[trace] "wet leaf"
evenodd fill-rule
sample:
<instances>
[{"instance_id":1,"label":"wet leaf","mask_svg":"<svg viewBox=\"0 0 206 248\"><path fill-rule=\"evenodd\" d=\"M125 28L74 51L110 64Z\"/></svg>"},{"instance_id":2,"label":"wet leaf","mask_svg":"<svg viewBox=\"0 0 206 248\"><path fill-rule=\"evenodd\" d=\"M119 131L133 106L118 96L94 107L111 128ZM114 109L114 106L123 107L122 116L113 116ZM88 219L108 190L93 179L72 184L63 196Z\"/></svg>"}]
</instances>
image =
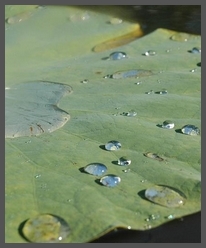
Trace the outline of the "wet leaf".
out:
<instances>
[{"instance_id":1,"label":"wet leaf","mask_svg":"<svg viewBox=\"0 0 206 248\"><path fill-rule=\"evenodd\" d=\"M105 41L125 34L133 29L133 24L125 21L118 25L110 25L106 22L112 18L110 14L96 13L88 9L89 19L71 23L70 16L82 10L78 7L46 6L43 11L39 11L23 22L8 26L5 35L6 88L14 88L32 81L45 81L62 83L73 88L73 94L60 99L58 106L72 117L65 125L51 133L45 133L39 136L28 136L5 140L6 177L5 208L5 243L21 243L28 242L18 233L18 228L26 220L45 213L60 216L68 223L71 233L62 243L86 243L117 227L145 230L149 227L154 228L170 220L166 216L182 217L197 212L201 209L201 176L200 153L201 135L193 136L182 134L181 128L188 123L200 128L200 104L201 70L197 65L201 60L201 54L187 53L193 47L201 47L201 36L196 36L183 42L170 40L171 31L160 29L150 34L118 48L129 56L126 60L101 60L117 48L97 53L93 52L92 48ZM183 192L187 200L182 207L171 209L148 201L144 195L145 190L155 185L163 185ZM81 172L81 168L92 163L100 163L106 165L108 175L117 175L121 180L117 187L106 187L100 183L100 177ZM102 78L115 72L134 69L135 68L158 72L150 77L142 77L140 85L137 78L124 78L116 80ZM133 161L129 166L129 172L125 173L116 161L124 155ZM105 144L113 139L121 143L121 149L110 151L105 150ZM156 125L172 119L176 128L169 130ZM149 151L164 158L162 162L143 156ZM121 115L133 109L139 114L133 118ZM169 94L144 94L151 90L156 92L166 88ZM147 50L155 50L156 56L141 56ZM159 216L148 224L148 216ZM85 78L89 81L86 85L80 82ZM9 106L12 114L12 109L17 111L15 106ZM25 105L30 100L25 98ZM189 71L196 67L194 73Z\"/></svg>"}]
</instances>

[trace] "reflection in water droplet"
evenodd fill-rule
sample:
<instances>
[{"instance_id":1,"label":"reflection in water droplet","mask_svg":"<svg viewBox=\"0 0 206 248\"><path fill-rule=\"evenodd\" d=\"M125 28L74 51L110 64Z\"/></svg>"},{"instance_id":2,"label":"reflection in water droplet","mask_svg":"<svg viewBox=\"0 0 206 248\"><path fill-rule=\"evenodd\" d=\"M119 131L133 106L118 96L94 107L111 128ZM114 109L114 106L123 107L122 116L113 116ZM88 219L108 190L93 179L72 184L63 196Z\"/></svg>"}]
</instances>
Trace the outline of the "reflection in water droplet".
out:
<instances>
[{"instance_id":1,"label":"reflection in water droplet","mask_svg":"<svg viewBox=\"0 0 206 248\"><path fill-rule=\"evenodd\" d=\"M125 157L120 157L122 158L118 159L118 164L122 166L129 165L131 164L131 160L124 156Z\"/></svg>"},{"instance_id":2,"label":"reflection in water droplet","mask_svg":"<svg viewBox=\"0 0 206 248\"><path fill-rule=\"evenodd\" d=\"M84 167L84 171L88 173L96 176L100 176L104 174L107 170L107 168L104 164L98 163L91 163Z\"/></svg>"},{"instance_id":3,"label":"reflection in water droplet","mask_svg":"<svg viewBox=\"0 0 206 248\"><path fill-rule=\"evenodd\" d=\"M150 76L154 74L151 70L135 69L133 70L120 71L113 73L115 74L108 75L103 78L121 79L126 78L130 78L132 77L137 78L146 76Z\"/></svg>"},{"instance_id":4,"label":"reflection in water droplet","mask_svg":"<svg viewBox=\"0 0 206 248\"><path fill-rule=\"evenodd\" d=\"M143 55L148 56L152 56L156 55L156 52L152 50L150 50L146 51Z\"/></svg>"},{"instance_id":5,"label":"reflection in water droplet","mask_svg":"<svg viewBox=\"0 0 206 248\"><path fill-rule=\"evenodd\" d=\"M201 134L200 133L200 129L197 127L193 125L188 124L188 125L183 126L181 130L183 134L189 135L193 136Z\"/></svg>"},{"instance_id":6,"label":"reflection in water droplet","mask_svg":"<svg viewBox=\"0 0 206 248\"><path fill-rule=\"evenodd\" d=\"M100 183L104 185L104 186L113 187L117 186L120 182L121 180L121 178L115 175L109 175L105 176L100 179Z\"/></svg>"},{"instance_id":7,"label":"reflection in water droplet","mask_svg":"<svg viewBox=\"0 0 206 248\"><path fill-rule=\"evenodd\" d=\"M182 206L185 202L185 198L184 198L177 192L167 187L163 186L153 186L145 191L145 196L146 198L154 203L167 207L178 207Z\"/></svg>"},{"instance_id":8,"label":"reflection in water droplet","mask_svg":"<svg viewBox=\"0 0 206 248\"><path fill-rule=\"evenodd\" d=\"M36 243L56 243L64 239L69 235L70 231L70 229L67 222L63 219L57 216L52 215L48 214L42 214L27 220L24 225L22 231L22 232L26 239L27 239L31 242Z\"/></svg>"},{"instance_id":9,"label":"reflection in water droplet","mask_svg":"<svg viewBox=\"0 0 206 248\"><path fill-rule=\"evenodd\" d=\"M137 115L137 113L133 110L128 111L130 112L123 112L122 115L129 117L133 117Z\"/></svg>"},{"instance_id":10,"label":"reflection in water droplet","mask_svg":"<svg viewBox=\"0 0 206 248\"><path fill-rule=\"evenodd\" d=\"M169 120L167 120L163 122L162 127L163 128L167 129L171 129L174 128L174 123L171 121Z\"/></svg>"},{"instance_id":11,"label":"reflection in water droplet","mask_svg":"<svg viewBox=\"0 0 206 248\"><path fill-rule=\"evenodd\" d=\"M119 150L121 147L121 143L117 141L113 140L111 141L110 141L105 145L105 149L111 151L115 150Z\"/></svg>"}]
</instances>

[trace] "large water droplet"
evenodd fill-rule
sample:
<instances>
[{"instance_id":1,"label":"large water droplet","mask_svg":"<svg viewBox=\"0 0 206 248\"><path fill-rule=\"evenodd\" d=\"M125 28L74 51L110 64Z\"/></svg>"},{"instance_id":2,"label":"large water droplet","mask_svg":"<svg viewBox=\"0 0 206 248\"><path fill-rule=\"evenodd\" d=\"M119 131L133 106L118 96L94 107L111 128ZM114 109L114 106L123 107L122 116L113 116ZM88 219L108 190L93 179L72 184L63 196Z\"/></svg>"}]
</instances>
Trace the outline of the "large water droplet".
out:
<instances>
[{"instance_id":1,"label":"large water droplet","mask_svg":"<svg viewBox=\"0 0 206 248\"><path fill-rule=\"evenodd\" d=\"M84 167L84 171L88 173L96 176L100 176L104 174L107 170L107 168L104 164L98 163L91 163Z\"/></svg>"},{"instance_id":2,"label":"large water droplet","mask_svg":"<svg viewBox=\"0 0 206 248\"><path fill-rule=\"evenodd\" d=\"M125 156L122 157L118 159L118 164L122 166L130 165L131 164L131 160Z\"/></svg>"},{"instance_id":3,"label":"large water droplet","mask_svg":"<svg viewBox=\"0 0 206 248\"><path fill-rule=\"evenodd\" d=\"M100 183L104 185L104 186L113 187L117 186L120 182L121 180L121 178L115 175L109 175L105 176L100 179Z\"/></svg>"},{"instance_id":4,"label":"large water droplet","mask_svg":"<svg viewBox=\"0 0 206 248\"><path fill-rule=\"evenodd\" d=\"M14 138L24 136L35 136L40 135L44 133L50 133L61 127L70 119L70 115L65 111L57 107L57 105L61 98L71 93L73 89L69 86L64 84L51 82L41 81L34 81L36 82L22 83L17 85L5 91L5 108L5 138Z\"/></svg>"},{"instance_id":5,"label":"large water droplet","mask_svg":"<svg viewBox=\"0 0 206 248\"><path fill-rule=\"evenodd\" d=\"M27 220L24 225L22 231L23 234L26 239L31 242L36 243L55 243L59 242L64 239L69 235L70 231L70 229L67 222L63 219L57 216L49 214L42 214Z\"/></svg>"},{"instance_id":6,"label":"large water droplet","mask_svg":"<svg viewBox=\"0 0 206 248\"><path fill-rule=\"evenodd\" d=\"M135 69L133 70L119 71L114 73L110 75L105 76L104 78L120 79L125 78L130 78L132 77L137 78L146 76L150 76L154 74L151 70Z\"/></svg>"},{"instance_id":7,"label":"large water droplet","mask_svg":"<svg viewBox=\"0 0 206 248\"><path fill-rule=\"evenodd\" d=\"M167 207L178 207L182 206L185 202L185 198L182 197L178 192L171 189L167 187L163 186L157 186L157 185L150 188L145 191L145 196L146 198L154 203Z\"/></svg>"},{"instance_id":8,"label":"large water droplet","mask_svg":"<svg viewBox=\"0 0 206 248\"><path fill-rule=\"evenodd\" d=\"M181 130L183 134L191 135L192 136L199 135L200 133L200 129L197 127L193 125L188 124L188 125L183 126Z\"/></svg>"},{"instance_id":9,"label":"large water droplet","mask_svg":"<svg viewBox=\"0 0 206 248\"><path fill-rule=\"evenodd\" d=\"M122 19L114 17L110 19L109 22L110 24L114 25L121 24L123 22Z\"/></svg>"},{"instance_id":10,"label":"large water droplet","mask_svg":"<svg viewBox=\"0 0 206 248\"><path fill-rule=\"evenodd\" d=\"M111 141L110 141L106 144L105 145L105 149L109 151L119 150L121 147L121 143L117 141L113 140Z\"/></svg>"},{"instance_id":11,"label":"large water droplet","mask_svg":"<svg viewBox=\"0 0 206 248\"><path fill-rule=\"evenodd\" d=\"M167 120L163 122L162 127L163 128L167 129L171 129L174 128L174 123L171 121L169 120Z\"/></svg>"}]
</instances>

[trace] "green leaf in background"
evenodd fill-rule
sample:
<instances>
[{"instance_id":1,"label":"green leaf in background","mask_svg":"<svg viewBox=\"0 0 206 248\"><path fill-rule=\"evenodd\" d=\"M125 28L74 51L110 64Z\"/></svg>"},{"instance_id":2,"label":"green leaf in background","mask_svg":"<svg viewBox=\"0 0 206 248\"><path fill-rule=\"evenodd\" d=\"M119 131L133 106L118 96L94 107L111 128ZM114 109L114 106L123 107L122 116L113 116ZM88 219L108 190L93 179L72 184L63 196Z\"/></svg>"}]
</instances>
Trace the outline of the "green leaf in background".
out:
<instances>
[{"instance_id":1,"label":"green leaf in background","mask_svg":"<svg viewBox=\"0 0 206 248\"><path fill-rule=\"evenodd\" d=\"M62 243L85 243L103 235L114 228L119 227L137 230L144 230L161 225L173 218L177 218L201 211L201 166L200 161L201 139L200 135L195 136L185 135L178 131L186 124L194 125L200 128L200 110L201 70L197 65L201 60L200 54L188 53L193 47L201 47L201 36L188 36L187 42L177 41L170 39L173 33L167 30L159 29L150 34L121 47L96 53L92 52L92 48L104 41L132 32L137 26L127 21L117 25L107 24L113 16L107 13L99 13L71 6L47 6L40 8L29 8L11 5L6 7L6 18L10 18L23 12L31 11L32 15L25 19L17 16L11 24L6 23L5 51L6 65L5 75L7 88L13 88L22 83L26 84L32 81L46 81L63 83L72 87L74 93L61 99L57 106L70 114L71 118L63 127L51 133L35 136L6 139L5 144L6 151L5 236L5 243L27 243L19 233L19 229L24 221L37 215L47 213L59 216L69 224L70 234ZM164 207L147 200L144 195L145 190L156 185L163 185L183 193L186 199L185 204L177 208ZM82 172L82 168L91 163L101 163L107 166L107 173L119 176L122 181L113 189L99 184L100 177ZM126 78L115 79L103 77L119 71L134 69L151 70L153 75L137 78ZM114 51L122 51L128 55L128 59L116 60L101 60ZM103 146L110 140L120 141L122 148L116 151L106 151ZM166 129L159 127L165 120L172 120L176 126L172 129ZM118 166L118 159L125 156L132 160L129 166ZM147 151L159 155L164 161L160 161L144 156ZM147 50L155 50L156 56L142 56ZM155 92L167 90L168 94L144 94L151 90ZM130 110L138 114L132 117L125 115ZM29 100L25 99L25 107Z\"/></svg>"}]
</instances>

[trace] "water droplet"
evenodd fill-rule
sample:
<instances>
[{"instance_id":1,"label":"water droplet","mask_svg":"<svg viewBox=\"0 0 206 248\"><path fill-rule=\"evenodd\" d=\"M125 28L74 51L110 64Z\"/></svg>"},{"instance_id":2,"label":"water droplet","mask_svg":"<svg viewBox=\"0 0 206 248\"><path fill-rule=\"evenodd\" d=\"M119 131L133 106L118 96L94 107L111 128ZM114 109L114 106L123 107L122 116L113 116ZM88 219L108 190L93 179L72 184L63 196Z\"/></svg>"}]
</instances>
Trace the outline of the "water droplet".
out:
<instances>
[{"instance_id":1,"label":"water droplet","mask_svg":"<svg viewBox=\"0 0 206 248\"><path fill-rule=\"evenodd\" d=\"M98 163L91 163L84 167L84 171L88 173L96 176L100 176L104 174L107 170L107 168L104 164Z\"/></svg>"},{"instance_id":2,"label":"water droplet","mask_svg":"<svg viewBox=\"0 0 206 248\"><path fill-rule=\"evenodd\" d=\"M196 70L197 69L192 69L189 71L194 73Z\"/></svg>"},{"instance_id":3,"label":"water droplet","mask_svg":"<svg viewBox=\"0 0 206 248\"><path fill-rule=\"evenodd\" d=\"M172 214L169 215L165 217L170 220L171 220L175 218L176 217Z\"/></svg>"},{"instance_id":4,"label":"water droplet","mask_svg":"<svg viewBox=\"0 0 206 248\"><path fill-rule=\"evenodd\" d=\"M114 52L110 54L109 57L110 60L119 60L127 58L127 54L123 52Z\"/></svg>"},{"instance_id":5,"label":"water droplet","mask_svg":"<svg viewBox=\"0 0 206 248\"><path fill-rule=\"evenodd\" d=\"M156 52L153 50L149 50L144 53L143 54L143 55L148 56L152 56L156 55Z\"/></svg>"},{"instance_id":6,"label":"water droplet","mask_svg":"<svg viewBox=\"0 0 206 248\"><path fill-rule=\"evenodd\" d=\"M181 130L183 134L192 135L193 136L201 134L200 133L200 129L197 127L193 125L188 124L188 125L183 126Z\"/></svg>"},{"instance_id":7,"label":"water droplet","mask_svg":"<svg viewBox=\"0 0 206 248\"><path fill-rule=\"evenodd\" d=\"M85 84L89 82L87 79L85 79L80 82Z\"/></svg>"},{"instance_id":8,"label":"water droplet","mask_svg":"<svg viewBox=\"0 0 206 248\"><path fill-rule=\"evenodd\" d=\"M190 35L185 33L177 33L173 35L169 38L174 41L179 41L184 42L188 41L188 40L190 37Z\"/></svg>"},{"instance_id":9,"label":"water droplet","mask_svg":"<svg viewBox=\"0 0 206 248\"><path fill-rule=\"evenodd\" d=\"M36 179L41 177L41 174L38 174L34 176Z\"/></svg>"},{"instance_id":10,"label":"water droplet","mask_svg":"<svg viewBox=\"0 0 206 248\"><path fill-rule=\"evenodd\" d=\"M121 180L121 178L115 175L109 175L105 176L100 179L100 183L104 185L104 186L113 187L117 186L120 182Z\"/></svg>"},{"instance_id":11,"label":"water droplet","mask_svg":"<svg viewBox=\"0 0 206 248\"><path fill-rule=\"evenodd\" d=\"M70 21L73 22L85 21L89 19L90 17L90 15L87 11L85 12L81 13L83 12L78 12L74 14L73 13L70 17Z\"/></svg>"},{"instance_id":12,"label":"water droplet","mask_svg":"<svg viewBox=\"0 0 206 248\"><path fill-rule=\"evenodd\" d=\"M118 159L118 164L122 166L130 165L131 164L131 160L124 156Z\"/></svg>"},{"instance_id":13,"label":"water droplet","mask_svg":"<svg viewBox=\"0 0 206 248\"><path fill-rule=\"evenodd\" d=\"M137 113L133 110L128 111L130 112L123 112L122 115L129 117L133 117L137 115Z\"/></svg>"},{"instance_id":14,"label":"water droplet","mask_svg":"<svg viewBox=\"0 0 206 248\"><path fill-rule=\"evenodd\" d=\"M151 70L135 69L133 70L120 71L113 73L115 74L108 75L103 78L107 78L118 79L126 78L130 78L132 77L137 78L146 76L150 76L154 74Z\"/></svg>"},{"instance_id":15,"label":"water droplet","mask_svg":"<svg viewBox=\"0 0 206 248\"><path fill-rule=\"evenodd\" d=\"M150 216L144 220L148 222L150 221L153 221L159 218L160 217L159 214L150 214L152 215L148 215Z\"/></svg>"},{"instance_id":16,"label":"water droplet","mask_svg":"<svg viewBox=\"0 0 206 248\"><path fill-rule=\"evenodd\" d=\"M121 147L121 143L117 141L113 140L111 141L110 141L105 145L105 149L109 151L119 150Z\"/></svg>"},{"instance_id":17,"label":"water droplet","mask_svg":"<svg viewBox=\"0 0 206 248\"><path fill-rule=\"evenodd\" d=\"M166 90L161 90L163 91L158 91L154 93L156 94L167 94L169 92Z\"/></svg>"},{"instance_id":18,"label":"water droplet","mask_svg":"<svg viewBox=\"0 0 206 248\"><path fill-rule=\"evenodd\" d=\"M157 155L157 154L149 152L145 153L144 152L144 156L146 156L146 157L154 159L160 161L164 161L164 159Z\"/></svg>"},{"instance_id":19,"label":"water droplet","mask_svg":"<svg viewBox=\"0 0 206 248\"><path fill-rule=\"evenodd\" d=\"M139 85L143 83L140 81L135 83L137 85Z\"/></svg>"},{"instance_id":20,"label":"water droplet","mask_svg":"<svg viewBox=\"0 0 206 248\"><path fill-rule=\"evenodd\" d=\"M122 170L124 173L127 173L131 171L131 169L126 169Z\"/></svg>"},{"instance_id":21,"label":"water droplet","mask_svg":"<svg viewBox=\"0 0 206 248\"><path fill-rule=\"evenodd\" d=\"M162 127L163 128L167 129L171 129L174 128L174 123L171 121L169 120L167 120L163 122Z\"/></svg>"},{"instance_id":22,"label":"water droplet","mask_svg":"<svg viewBox=\"0 0 206 248\"><path fill-rule=\"evenodd\" d=\"M57 216L48 214L42 214L32 218L28 219L25 223L23 227L22 232L26 239L27 239L31 242L36 243L57 243L62 240L66 238L69 234L70 233L70 229L67 222L63 219Z\"/></svg>"},{"instance_id":23,"label":"water droplet","mask_svg":"<svg viewBox=\"0 0 206 248\"><path fill-rule=\"evenodd\" d=\"M190 50L189 51L189 52L194 54L201 53L201 48L195 47Z\"/></svg>"},{"instance_id":24,"label":"water droplet","mask_svg":"<svg viewBox=\"0 0 206 248\"><path fill-rule=\"evenodd\" d=\"M122 19L113 17L113 18L110 19L109 23L113 25L120 24L123 22Z\"/></svg>"},{"instance_id":25,"label":"water droplet","mask_svg":"<svg viewBox=\"0 0 206 248\"><path fill-rule=\"evenodd\" d=\"M19 23L26 20L32 16L32 12L24 12L19 14L18 14L14 16L8 18L6 21L8 24L14 24Z\"/></svg>"},{"instance_id":26,"label":"water droplet","mask_svg":"<svg viewBox=\"0 0 206 248\"><path fill-rule=\"evenodd\" d=\"M178 192L171 189L167 187L163 186L157 186L157 185L150 188L145 191L145 196L146 198L154 203L167 207L178 207L182 206L185 202L185 198L182 197Z\"/></svg>"},{"instance_id":27,"label":"water droplet","mask_svg":"<svg viewBox=\"0 0 206 248\"><path fill-rule=\"evenodd\" d=\"M154 94L154 91L152 90L149 91L144 93L147 94Z\"/></svg>"}]
</instances>

